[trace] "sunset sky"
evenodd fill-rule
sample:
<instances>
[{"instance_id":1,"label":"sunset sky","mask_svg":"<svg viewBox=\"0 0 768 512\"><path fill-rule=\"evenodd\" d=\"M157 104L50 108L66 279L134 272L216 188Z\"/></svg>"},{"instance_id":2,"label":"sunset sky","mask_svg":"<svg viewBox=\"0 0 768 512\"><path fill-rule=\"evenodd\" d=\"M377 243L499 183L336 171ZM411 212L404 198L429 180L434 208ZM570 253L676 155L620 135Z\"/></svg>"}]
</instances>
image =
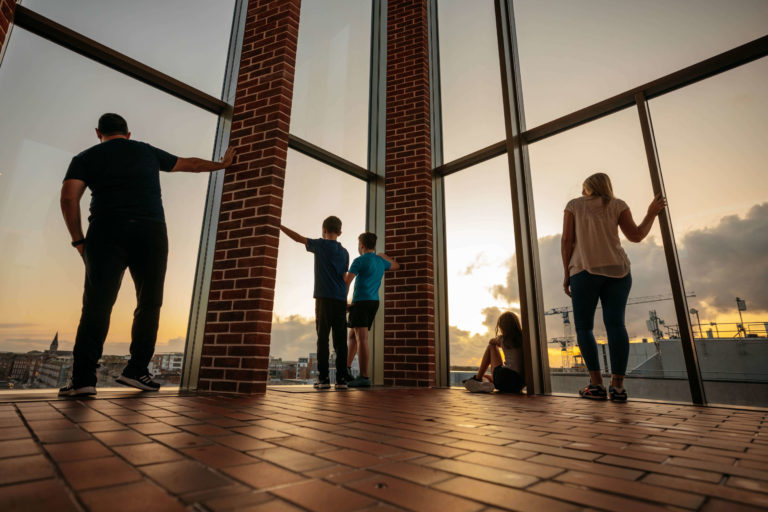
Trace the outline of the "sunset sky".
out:
<instances>
[{"instance_id":1,"label":"sunset sky","mask_svg":"<svg viewBox=\"0 0 768 512\"><path fill-rule=\"evenodd\" d=\"M210 158L217 119L212 115L16 28L0 70L0 350L21 351L44 348L58 329L63 350L71 347L79 315L83 273L76 252L70 248L58 205L60 182L71 156L97 142L92 130L100 113L113 110L126 116L134 137L182 156ZM650 105L686 287L697 294L688 304L699 309L702 322L734 322L735 296L747 299L746 321L768 321L768 181L765 177L768 154L768 59L763 59L650 101ZM767 34L768 1L643 1L515 1L526 126L536 125ZM451 364L475 364L499 312L518 307L507 158L502 156L446 178L446 206ZM291 132L360 165L366 165L370 20L370 4L354 0L303 0ZM213 95L219 96L234 2L175 1L151 2L85 1L26 0L23 4ZM563 292L559 246L563 205L578 194L584 177L601 170L612 176L615 193L627 202L639 223L652 195L637 113L632 108L534 144L529 148L546 309L570 304ZM504 139L493 0L439 0L439 20L445 162ZM157 351L183 350L207 181L207 176L172 175L162 181L171 250ZM322 218L333 213L343 220L342 243L355 258L357 235L365 229L365 183L290 150L286 175L283 223L308 237L319 237ZM292 359L314 352L312 254L282 236L278 263L272 355ZM623 241L633 265L633 297L670 293L658 227L641 245ZM125 279L104 353L126 353L134 300L131 279ZM671 301L629 307L627 314L629 333L635 340L650 336L645 326L649 308L675 324ZM561 317L547 316L549 337L562 335ZM141 22L142 38L128 27ZM193 19L177 16L181 4Z\"/></svg>"}]
</instances>

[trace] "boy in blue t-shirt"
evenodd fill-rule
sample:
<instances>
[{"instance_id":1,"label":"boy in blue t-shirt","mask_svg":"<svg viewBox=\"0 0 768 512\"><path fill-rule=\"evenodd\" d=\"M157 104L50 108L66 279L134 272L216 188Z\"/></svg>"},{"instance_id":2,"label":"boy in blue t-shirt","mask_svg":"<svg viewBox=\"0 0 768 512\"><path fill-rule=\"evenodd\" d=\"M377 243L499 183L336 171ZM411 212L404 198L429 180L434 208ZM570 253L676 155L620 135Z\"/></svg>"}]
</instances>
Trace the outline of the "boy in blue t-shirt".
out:
<instances>
[{"instance_id":1,"label":"boy in blue t-shirt","mask_svg":"<svg viewBox=\"0 0 768 512\"><path fill-rule=\"evenodd\" d=\"M332 215L322 222L322 239L308 239L282 225L281 230L291 239L304 245L307 251L314 253L314 297L316 301L316 312L317 352L319 377L314 386L317 389L330 389L329 370L329 335L332 330L333 344L336 355L336 389L346 389L348 380L347 369L345 365L347 357L346 334L346 300L348 289L344 279L349 263L349 254L337 240L341 232L341 219Z\"/></svg>"},{"instance_id":2,"label":"boy in blue t-shirt","mask_svg":"<svg viewBox=\"0 0 768 512\"><path fill-rule=\"evenodd\" d=\"M385 270L398 270L400 265L383 253L376 254L375 249L377 237L374 233L366 232L359 236L358 250L361 255L354 260L344 278L348 287L356 277L352 302L349 311L349 343L347 361L347 366L351 367L355 354L359 349L360 376L348 383L350 387L370 387L370 380L368 374L368 334L379 306L379 297L378 293Z\"/></svg>"}]
</instances>

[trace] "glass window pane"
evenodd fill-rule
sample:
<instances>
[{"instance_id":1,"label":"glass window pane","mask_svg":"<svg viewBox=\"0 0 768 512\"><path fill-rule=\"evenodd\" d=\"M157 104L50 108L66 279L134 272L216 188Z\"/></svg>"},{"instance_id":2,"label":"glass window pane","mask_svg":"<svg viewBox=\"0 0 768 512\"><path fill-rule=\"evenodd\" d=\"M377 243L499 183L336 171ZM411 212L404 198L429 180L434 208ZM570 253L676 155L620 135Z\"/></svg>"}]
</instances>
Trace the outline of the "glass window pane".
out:
<instances>
[{"instance_id":1,"label":"glass window pane","mask_svg":"<svg viewBox=\"0 0 768 512\"><path fill-rule=\"evenodd\" d=\"M495 18L494 1L488 0L467 2L462 0L440 0L438 9L441 91L444 161L448 162L504 139L505 135L503 107Z\"/></svg>"},{"instance_id":2,"label":"glass window pane","mask_svg":"<svg viewBox=\"0 0 768 512\"><path fill-rule=\"evenodd\" d=\"M359 165L367 166L369 82L371 31L371 3L354 0L327 0L320 2L303 2L301 8L292 112L290 129L291 133Z\"/></svg>"},{"instance_id":3,"label":"glass window pane","mask_svg":"<svg viewBox=\"0 0 768 512\"><path fill-rule=\"evenodd\" d=\"M271 339L270 384L294 384L311 383L316 376L316 359L312 360L312 368L307 368L307 364L316 354L315 312L313 294L314 275L312 254L302 246L281 233L275 290L274 309ZM330 215L338 216L342 221L342 234L338 240L349 253L351 261L358 256L357 237L365 231L367 187L366 182L341 172L293 150L289 150L288 155L282 214L282 224L308 238L322 238L321 228L323 220ZM333 353L332 342L329 350ZM335 365L330 365L332 373Z\"/></svg>"},{"instance_id":4,"label":"glass window pane","mask_svg":"<svg viewBox=\"0 0 768 512\"><path fill-rule=\"evenodd\" d=\"M649 0L638 2L603 0L581 0L577 2L566 0L515 0L514 4L526 122L527 127L533 127L708 58L765 35L768 22L768 2L761 0L743 0L736 2L724 2L720 0Z\"/></svg>"},{"instance_id":5,"label":"glass window pane","mask_svg":"<svg viewBox=\"0 0 768 512\"><path fill-rule=\"evenodd\" d=\"M768 407L768 342L766 330L768 323L768 183L765 176L765 164L768 159L768 95L764 86L768 78L768 58L757 61L653 100L650 105L686 289L697 294L688 301L707 398L711 402ZM746 310L738 311L737 297L745 301Z\"/></svg>"},{"instance_id":6,"label":"glass window pane","mask_svg":"<svg viewBox=\"0 0 768 512\"><path fill-rule=\"evenodd\" d=\"M218 0L214 2L203 0L133 0L129 2L121 0L24 0L24 6L96 41L218 98L221 94L234 9L234 0Z\"/></svg>"},{"instance_id":7,"label":"glass window pane","mask_svg":"<svg viewBox=\"0 0 768 512\"><path fill-rule=\"evenodd\" d=\"M494 337L496 322L502 312L509 310L519 314L519 301L516 275L513 261L515 249L510 187L507 157L501 156L445 178L445 196L448 294L451 386L460 386L462 381L475 373L490 338Z\"/></svg>"},{"instance_id":8,"label":"glass window pane","mask_svg":"<svg viewBox=\"0 0 768 512\"><path fill-rule=\"evenodd\" d=\"M15 27L0 72L0 161L0 291L0 351L21 353L46 350L57 331L60 351L71 351L79 319L83 289L83 264L70 243L58 204L61 183L72 156L97 143L94 128L101 113L118 112L125 116L134 139L146 141L177 155L211 158L217 117ZM170 251L156 352L183 352L208 179L207 175L161 173ZM121 358L127 354L135 299L132 281L126 276L113 314L104 354ZM16 387L41 387L44 383L23 379ZM88 191L81 203L85 229L89 200ZM112 385L108 375L101 374L99 384ZM47 380L47 386L59 385Z\"/></svg>"},{"instance_id":9,"label":"glass window pane","mask_svg":"<svg viewBox=\"0 0 768 512\"><path fill-rule=\"evenodd\" d=\"M563 267L560 248L564 207L569 200L580 196L583 180L595 172L605 172L610 176L616 196L627 203L636 222L640 223L653 196L637 111L630 109L582 126L531 145L529 149L542 276L549 358L553 392L574 394L588 383L588 375L577 344L571 300L563 291ZM642 243L631 243L620 234L621 243L631 263L632 286L625 316L626 326L630 341L626 386L629 396L689 402L690 395L680 343L663 327L675 323L675 317L659 228L656 222L648 237ZM601 368L606 375L610 370L606 331L602 318L602 309L595 314L594 328ZM649 331L648 322L653 316L668 323L662 326L663 336L656 337Z\"/></svg>"}]
</instances>

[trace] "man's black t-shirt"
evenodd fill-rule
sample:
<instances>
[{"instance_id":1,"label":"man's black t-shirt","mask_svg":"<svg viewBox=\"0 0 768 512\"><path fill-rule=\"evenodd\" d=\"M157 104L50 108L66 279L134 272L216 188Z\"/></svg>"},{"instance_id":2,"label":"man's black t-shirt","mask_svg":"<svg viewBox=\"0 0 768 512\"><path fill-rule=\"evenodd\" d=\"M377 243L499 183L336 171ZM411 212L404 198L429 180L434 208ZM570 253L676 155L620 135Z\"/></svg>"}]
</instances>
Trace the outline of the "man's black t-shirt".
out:
<instances>
[{"instance_id":1,"label":"man's black t-shirt","mask_svg":"<svg viewBox=\"0 0 768 512\"><path fill-rule=\"evenodd\" d=\"M145 143L121 138L106 141L89 148L73 158L64 179L77 179L85 182L92 194L89 222L98 219L134 219L164 222L164 212L162 204L159 171L169 171L176 165L177 157Z\"/></svg>"}]
</instances>

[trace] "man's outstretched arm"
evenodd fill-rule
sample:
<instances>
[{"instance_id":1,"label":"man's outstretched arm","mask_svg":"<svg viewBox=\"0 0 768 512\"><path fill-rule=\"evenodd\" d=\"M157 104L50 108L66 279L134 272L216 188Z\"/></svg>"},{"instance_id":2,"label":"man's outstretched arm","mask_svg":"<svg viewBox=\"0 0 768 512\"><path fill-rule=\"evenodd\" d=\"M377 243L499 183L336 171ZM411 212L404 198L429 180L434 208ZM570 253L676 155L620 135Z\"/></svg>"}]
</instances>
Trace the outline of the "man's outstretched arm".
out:
<instances>
[{"instance_id":1,"label":"man's outstretched arm","mask_svg":"<svg viewBox=\"0 0 768 512\"><path fill-rule=\"evenodd\" d=\"M390 266L389 270L394 271L399 270L400 268L400 264L398 263L393 259L382 252L377 255L389 262L391 266Z\"/></svg>"},{"instance_id":2,"label":"man's outstretched arm","mask_svg":"<svg viewBox=\"0 0 768 512\"><path fill-rule=\"evenodd\" d=\"M287 236L293 240L306 246L307 242L307 238L293 231L281 224L280 228Z\"/></svg>"},{"instance_id":3,"label":"man's outstretched arm","mask_svg":"<svg viewBox=\"0 0 768 512\"><path fill-rule=\"evenodd\" d=\"M178 158L176 163L170 172L190 172L194 173L209 172L227 168L232 164L234 157L234 148L229 147L222 158L219 162L210 161L198 158Z\"/></svg>"},{"instance_id":4,"label":"man's outstretched arm","mask_svg":"<svg viewBox=\"0 0 768 512\"><path fill-rule=\"evenodd\" d=\"M64 220L73 242L84 239L82 227L80 208L80 201L86 188L85 182L77 179L68 179L63 182L61 191L60 204ZM84 246L82 244L75 246L81 255L84 247Z\"/></svg>"}]
</instances>

